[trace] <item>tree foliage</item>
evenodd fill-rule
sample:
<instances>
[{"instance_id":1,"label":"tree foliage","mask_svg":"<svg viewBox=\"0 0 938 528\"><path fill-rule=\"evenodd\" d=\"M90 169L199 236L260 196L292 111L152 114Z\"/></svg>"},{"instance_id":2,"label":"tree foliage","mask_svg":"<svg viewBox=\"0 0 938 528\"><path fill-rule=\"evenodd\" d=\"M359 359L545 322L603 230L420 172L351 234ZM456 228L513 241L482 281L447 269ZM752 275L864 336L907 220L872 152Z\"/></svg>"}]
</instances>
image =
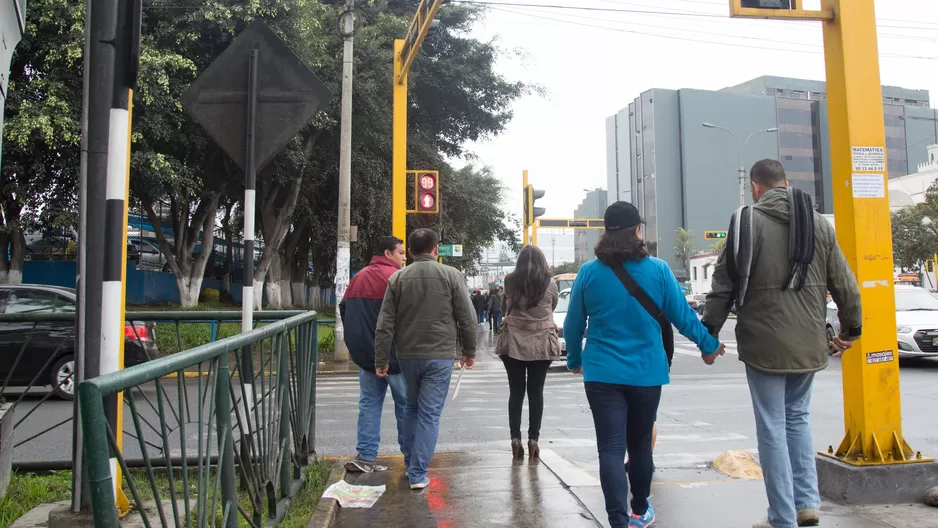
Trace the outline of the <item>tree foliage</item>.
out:
<instances>
[{"instance_id":1,"label":"tree foliage","mask_svg":"<svg viewBox=\"0 0 938 528\"><path fill-rule=\"evenodd\" d=\"M581 263L575 262L565 262L555 266L551 266L550 271L551 275L554 276L562 274L578 273L579 268L581 267Z\"/></svg>"},{"instance_id":2,"label":"tree foliage","mask_svg":"<svg viewBox=\"0 0 938 528\"><path fill-rule=\"evenodd\" d=\"M9 85L6 97L0 196L0 282L20 282L25 249L24 230L41 224L45 226L72 226L76 221L78 169L82 96L82 60L83 10L81 4L67 0L35 0L30 2L26 22L26 34L15 50L11 64Z\"/></svg>"},{"instance_id":3,"label":"tree foliage","mask_svg":"<svg viewBox=\"0 0 938 528\"><path fill-rule=\"evenodd\" d=\"M689 258L696 254L695 243L695 235L693 231L680 227L675 232L676 235L674 240L675 244L674 251L675 257L680 260L685 270L689 270Z\"/></svg>"},{"instance_id":4,"label":"tree foliage","mask_svg":"<svg viewBox=\"0 0 938 528\"><path fill-rule=\"evenodd\" d=\"M239 239L243 174L181 107L180 96L252 20L262 18L337 95L258 176L257 234L265 249L255 273L255 283L294 284L297 297L308 281L307 270L313 268L312 283L330 286L335 267L342 39L335 24L343 7L316 0L234 0L223 2L196 0L145 0L139 85L134 98L131 164L131 205L142 209L153 225L168 267L176 276L181 295L196 303L201 280L212 257L214 229L225 219L224 236ZM444 241L463 244L466 256L451 263L471 273L485 246L498 239L516 245L517 222L501 209L504 189L487 167L452 168L446 160L463 154L466 143L499 134L512 117L511 103L530 88L503 78L493 67L500 52L495 43L473 39L470 32L485 12L480 6L447 5L440 11L441 29L425 43L409 74L409 167L441 170L442 218L411 218L408 224L441 227ZM74 222L77 185L84 5L66 0L33 0L27 12L29 38L20 45L14 57L3 152L2 242L22 233L22 211L37 211L62 223ZM355 42L352 167L352 224L358 226L359 244L353 248L353 265L366 263L372 240L391 232L391 101L393 40L404 34L418 2L412 0L377 0L360 9ZM303 305L304 301L287 295L281 304ZM32 206L30 200L42 202L42 208Z\"/></svg>"},{"instance_id":5,"label":"tree foliage","mask_svg":"<svg viewBox=\"0 0 938 528\"><path fill-rule=\"evenodd\" d=\"M895 265L901 269L918 271L922 263L933 257L938 247L938 182L927 190L924 202L901 210L892 214L891 222L892 226L893 249Z\"/></svg>"}]
</instances>

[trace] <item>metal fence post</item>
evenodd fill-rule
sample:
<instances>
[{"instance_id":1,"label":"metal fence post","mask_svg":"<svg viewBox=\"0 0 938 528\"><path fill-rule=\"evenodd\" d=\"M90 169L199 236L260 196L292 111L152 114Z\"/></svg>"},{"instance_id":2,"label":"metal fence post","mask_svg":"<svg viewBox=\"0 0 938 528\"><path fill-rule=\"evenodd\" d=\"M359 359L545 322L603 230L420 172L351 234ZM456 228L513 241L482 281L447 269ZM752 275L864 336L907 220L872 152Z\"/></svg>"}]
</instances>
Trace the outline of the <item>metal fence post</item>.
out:
<instances>
[{"instance_id":1,"label":"metal fence post","mask_svg":"<svg viewBox=\"0 0 938 528\"><path fill-rule=\"evenodd\" d=\"M279 475L281 497L289 497L292 481L294 456L291 456L292 450L290 417L291 406L290 401L290 390L291 380L288 355L290 351L288 345L288 333L284 332L279 339L278 384L278 394L281 400L280 406L279 443L283 452Z\"/></svg>"},{"instance_id":2,"label":"metal fence post","mask_svg":"<svg viewBox=\"0 0 938 528\"><path fill-rule=\"evenodd\" d=\"M319 340L318 323L318 318L312 322L310 331L311 337L307 342L308 349L312 352L311 356L312 364L312 375L310 381L310 404L311 408L308 435L309 454L316 456L316 390L319 348L318 345Z\"/></svg>"},{"instance_id":3,"label":"metal fence post","mask_svg":"<svg viewBox=\"0 0 938 528\"><path fill-rule=\"evenodd\" d=\"M90 497L95 528L119 528L119 520L114 495L114 485L111 474L109 445L106 432L107 424L104 410L103 397L98 386L83 382L79 387L79 402L81 409L81 415L84 453L90 491Z\"/></svg>"},{"instance_id":4,"label":"metal fence post","mask_svg":"<svg viewBox=\"0 0 938 528\"><path fill-rule=\"evenodd\" d=\"M233 433L231 427L230 373L228 366L228 354L221 354L218 358L218 367L215 399L216 405L216 422L219 454L218 477L221 481L221 493L223 509L226 503L230 503L231 511L236 513L228 516L226 528L237 528L239 523L237 514L238 500L236 492L233 443Z\"/></svg>"}]
</instances>

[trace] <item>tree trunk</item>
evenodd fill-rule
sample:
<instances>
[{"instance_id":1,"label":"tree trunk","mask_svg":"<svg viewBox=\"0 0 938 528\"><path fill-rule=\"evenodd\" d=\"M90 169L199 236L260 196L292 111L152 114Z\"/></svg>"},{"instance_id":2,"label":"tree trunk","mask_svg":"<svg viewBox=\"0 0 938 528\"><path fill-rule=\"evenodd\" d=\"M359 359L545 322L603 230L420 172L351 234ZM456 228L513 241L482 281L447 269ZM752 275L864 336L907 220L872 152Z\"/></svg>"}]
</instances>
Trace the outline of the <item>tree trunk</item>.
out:
<instances>
[{"instance_id":1,"label":"tree trunk","mask_svg":"<svg viewBox=\"0 0 938 528\"><path fill-rule=\"evenodd\" d=\"M267 294L268 309L282 310L284 306L281 294L281 274L282 276L281 258L278 253L271 258L267 279L265 286Z\"/></svg>"},{"instance_id":2,"label":"tree trunk","mask_svg":"<svg viewBox=\"0 0 938 528\"><path fill-rule=\"evenodd\" d=\"M25 237L20 227L10 227L8 233L0 234L0 276L0 284L11 285L17 285L22 284L23 278L23 269L26 245Z\"/></svg>"},{"instance_id":3,"label":"tree trunk","mask_svg":"<svg viewBox=\"0 0 938 528\"><path fill-rule=\"evenodd\" d=\"M189 278L181 278L177 277L176 281L180 296L180 303L183 308L189 308L198 306L199 297L203 280L202 274L197 274Z\"/></svg>"},{"instance_id":4,"label":"tree trunk","mask_svg":"<svg viewBox=\"0 0 938 528\"><path fill-rule=\"evenodd\" d=\"M285 308L294 307L297 305L293 297L293 293L291 287L291 268L288 258L281 258L279 265L280 270L279 275L280 277L279 284L281 300Z\"/></svg>"},{"instance_id":5,"label":"tree trunk","mask_svg":"<svg viewBox=\"0 0 938 528\"><path fill-rule=\"evenodd\" d=\"M231 287L231 269L233 261L233 240L231 224L231 214L233 207L233 203L227 203L225 210L225 214L222 220L222 228L226 247L225 252L225 256L222 273L222 284L221 299L227 302L232 302Z\"/></svg>"},{"instance_id":6,"label":"tree trunk","mask_svg":"<svg viewBox=\"0 0 938 528\"><path fill-rule=\"evenodd\" d=\"M264 289L265 284L264 281L259 281L255 279L253 283L254 299L254 309L255 311L263 309L262 304Z\"/></svg>"},{"instance_id":7,"label":"tree trunk","mask_svg":"<svg viewBox=\"0 0 938 528\"><path fill-rule=\"evenodd\" d=\"M258 290L258 282L262 285L259 290L263 291L263 283L270 271L276 269L274 273L277 277L271 277L271 283L277 283L270 291L280 291L280 266L271 266L272 262L280 259L281 249L289 230L293 213L295 209L301 184L303 178L295 178L287 188L274 183L260 184L258 190L260 202L257 215L260 229L263 237L264 247L260 260L254 271L255 297L255 304L259 305ZM268 298L269 303L275 301Z\"/></svg>"},{"instance_id":8,"label":"tree trunk","mask_svg":"<svg viewBox=\"0 0 938 528\"><path fill-rule=\"evenodd\" d=\"M194 214L189 214L194 200L188 196L171 196L171 212L174 234L175 251L170 247L163 228L162 220L155 212L153 200L143 199L143 206L152 225L162 253L167 258L167 265L175 276L182 306L187 307L197 306L206 267L213 252L215 219L220 193L214 192L198 198L199 203ZM202 239L198 254L193 255L201 231Z\"/></svg>"}]
</instances>

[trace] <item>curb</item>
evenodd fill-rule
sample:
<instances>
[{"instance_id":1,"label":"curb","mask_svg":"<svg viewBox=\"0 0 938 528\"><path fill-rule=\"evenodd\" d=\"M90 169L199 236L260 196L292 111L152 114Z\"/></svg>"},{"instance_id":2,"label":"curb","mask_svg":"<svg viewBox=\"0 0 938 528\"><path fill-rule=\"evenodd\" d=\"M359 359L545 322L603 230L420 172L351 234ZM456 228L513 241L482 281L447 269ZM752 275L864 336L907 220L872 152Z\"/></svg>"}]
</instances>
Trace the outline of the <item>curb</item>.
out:
<instances>
[{"instance_id":1,"label":"curb","mask_svg":"<svg viewBox=\"0 0 938 528\"><path fill-rule=\"evenodd\" d=\"M334 499L326 498L320 498L318 503L316 509L307 524L307 528L331 528L334 524L340 508L338 501ZM330 473L325 485L325 489L337 482L345 479L346 471L344 465L341 461L337 461Z\"/></svg>"}]
</instances>

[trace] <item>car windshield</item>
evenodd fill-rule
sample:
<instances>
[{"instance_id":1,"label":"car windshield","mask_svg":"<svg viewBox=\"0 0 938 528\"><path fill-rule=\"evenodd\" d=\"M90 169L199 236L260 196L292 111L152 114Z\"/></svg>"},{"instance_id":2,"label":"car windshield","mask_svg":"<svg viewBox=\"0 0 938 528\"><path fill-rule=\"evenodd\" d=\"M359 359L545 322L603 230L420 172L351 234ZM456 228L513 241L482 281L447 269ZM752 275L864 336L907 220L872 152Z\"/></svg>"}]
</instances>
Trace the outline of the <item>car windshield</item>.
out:
<instances>
[{"instance_id":1,"label":"car windshield","mask_svg":"<svg viewBox=\"0 0 938 528\"><path fill-rule=\"evenodd\" d=\"M938 311L938 300L933 296L923 289L918 288L906 289L900 289L896 288L896 307L897 311Z\"/></svg>"},{"instance_id":2,"label":"car windshield","mask_svg":"<svg viewBox=\"0 0 938 528\"><path fill-rule=\"evenodd\" d=\"M566 291L560 293L558 297L558 303L554 311L560 313L565 313L568 309L570 292Z\"/></svg>"}]
</instances>

